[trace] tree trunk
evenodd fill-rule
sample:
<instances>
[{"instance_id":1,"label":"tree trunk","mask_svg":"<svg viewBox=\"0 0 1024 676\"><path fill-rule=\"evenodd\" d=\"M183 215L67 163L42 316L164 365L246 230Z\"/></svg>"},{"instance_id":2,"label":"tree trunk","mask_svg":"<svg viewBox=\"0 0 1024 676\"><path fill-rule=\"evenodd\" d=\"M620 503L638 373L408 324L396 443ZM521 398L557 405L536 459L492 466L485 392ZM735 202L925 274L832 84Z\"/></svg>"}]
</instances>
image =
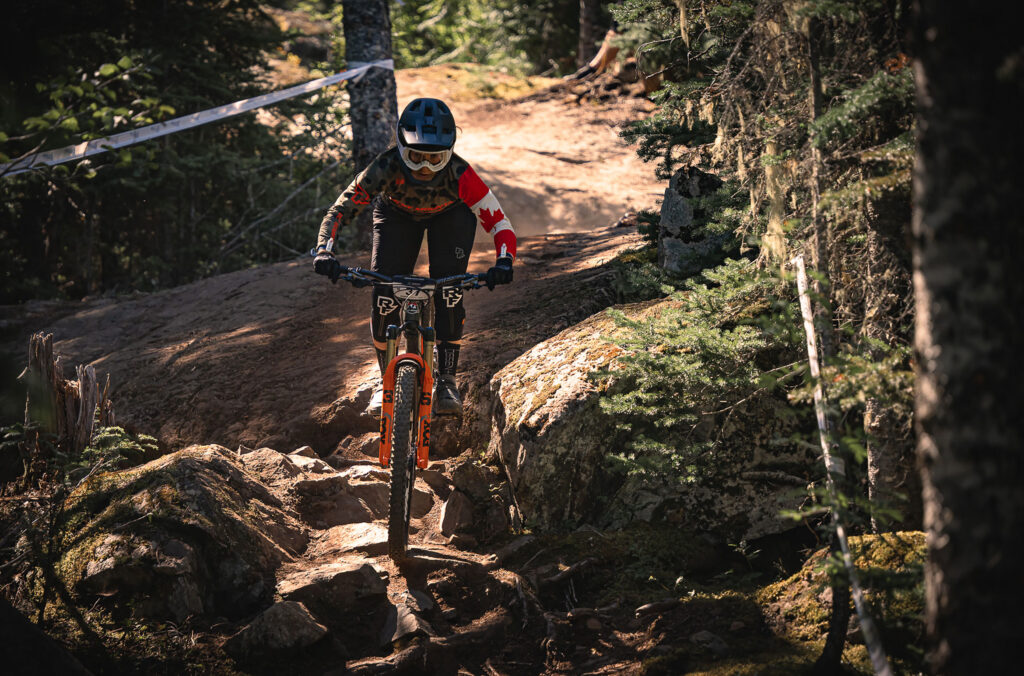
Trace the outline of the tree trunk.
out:
<instances>
[{"instance_id":1,"label":"tree trunk","mask_svg":"<svg viewBox=\"0 0 1024 676\"><path fill-rule=\"evenodd\" d=\"M352 159L355 172L361 171L380 153L387 149L394 143L398 112L395 78L392 69L372 68L357 80L348 81L353 142ZM388 0L343 0L343 27L346 45L345 59L349 64L392 58L391 27ZM355 245L364 247L369 244L371 235L370 220L372 215L367 208L353 226L356 230Z\"/></svg>"},{"instance_id":2,"label":"tree trunk","mask_svg":"<svg viewBox=\"0 0 1024 676\"><path fill-rule=\"evenodd\" d=\"M766 231L764 238L764 254L768 260L777 265L785 265L787 258L785 235L783 225L785 214L785 203L786 189L782 179L782 168L777 161L770 161L765 167L765 177L766 191L768 198L768 217ZM766 142L765 151L765 156L772 158L779 154L777 142L773 139Z\"/></svg>"},{"instance_id":3,"label":"tree trunk","mask_svg":"<svg viewBox=\"0 0 1024 676\"><path fill-rule=\"evenodd\" d=\"M0 643L0 662L9 676L25 676L44 673L87 676L91 673L59 643L48 636L45 632L22 615L4 598L0 597L0 625L4 638Z\"/></svg>"},{"instance_id":4,"label":"tree trunk","mask_svg":"<svg viewBox=\"0 0 1024 676\"><path fill-rule=\"evenodd\" d=\"M812 135L811 157L812 161L810 186L813 239L813 264L818 274L812 286L818 297L816 308L816 327L819 332L822 360L825 365L835 354L830 297L830 286L828 282L829 230L820 213L822 160L821 151L813 145ZM815 674L830 674L838 672L850 617L849 601L850 597L849 582L845 575L833 574L831 584L833 601L828 635L821 654L811 670ZM810 90L809 94L812 124L821 114L823 93L820 70L820 41L824 35L819 20L812 18L808 23L808 47ZM849 497L845 468L846 464L838 446L833 446L830 453L844 465L844 472L835 474L836 491ZM828 430L835 430L835 421L827 419ZM834 534L831 550L834 555L838 548ZM832 511L839 509L839 505L832 505Z\"/></svg>"},{"instance_id":5,"label":"tree trunk","mask_svg":"<svg viewBox=\"0 0 1024 676\"><path fill-rule=\"evenodd\" d=\"M914 279L917 313L915 342L917 371L916 426L924 492L928 553L925 575L929 660L937 674L1009 674L1019 662L1020 616L1024 601L1024 488L1024 449L1020 404L1024 399L1020 363L1024 348L1024 285L1019 277L1024 246L1024 218L1021 206L1021 159L1024 155L1024 66L1014 4L986 3L965 14L961 6L937 0L919 0L914 28L918 107L918 136L914 205Z\"/></svg>"},{"instance_id":6,"label":"tree trunk","mask_svg":"<svg viewBox=\"0 0 1024 676\"><path fill-rule=\"evenodd\" d=\"M865 403L863 424L866 440L869 498L873 506L892 507L901 513L899 518L887 524L872 516L872 530L877 533L886 530L917 530L921 528L920 484L914 461L909 415L900 415L890 403L871 396ZM899 325L908 300L910 281L909 261L897 253L904 247L904 226L909 220L910 212L896 199L874 201L869 212L867 234L867 277L863 334L868 338L892 346L901 339ZM872 358L881 359L883 350L871 348Z\"/></svg>"},{"instance_id":7,"label":"tree trunk","mask_svg":"<svg viewBox=\"0 0 1024 676\"><path fill-rule=\"evenodd\" d=\"M577 67L583 67L594 57L598 50L598 41L603 35L598 25L600 18L600 0L580 0L579 41L577 57Z\"/></svg>"}]
</instances>

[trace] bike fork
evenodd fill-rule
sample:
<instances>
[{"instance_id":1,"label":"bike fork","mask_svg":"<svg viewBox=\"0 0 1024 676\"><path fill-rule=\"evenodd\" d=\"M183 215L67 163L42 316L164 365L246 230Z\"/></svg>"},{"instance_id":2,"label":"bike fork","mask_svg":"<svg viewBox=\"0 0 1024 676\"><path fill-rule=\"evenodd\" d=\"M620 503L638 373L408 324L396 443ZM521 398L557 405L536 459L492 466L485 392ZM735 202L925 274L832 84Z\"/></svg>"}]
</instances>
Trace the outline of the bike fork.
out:
<instances>
[{"instance_id":1,"label":"bike fork","mask_svg":"<svg viewBox=\"0 0 1024 676\"><path fill-rule=\"evenodd\" d=\"M416 417L414 421L416 466L425 470L429 460L430 428L432 405L435 330L431 327L420 328L411 342L412 334L407 336L407 344L412 343L413 346L407 354L397 355L397 339L400 332L399 327L393 325L388 327L385 355L387 365L384 375L382 408L379 422L380 440L379 460L383 467L389 467L391 452L391 429L394 422L395 384L396 368L399 361L415 361L419 369L419 394L417 398ZM422 339L422 355L417 350L420 336Z\"/></svg>"}]
</instances>

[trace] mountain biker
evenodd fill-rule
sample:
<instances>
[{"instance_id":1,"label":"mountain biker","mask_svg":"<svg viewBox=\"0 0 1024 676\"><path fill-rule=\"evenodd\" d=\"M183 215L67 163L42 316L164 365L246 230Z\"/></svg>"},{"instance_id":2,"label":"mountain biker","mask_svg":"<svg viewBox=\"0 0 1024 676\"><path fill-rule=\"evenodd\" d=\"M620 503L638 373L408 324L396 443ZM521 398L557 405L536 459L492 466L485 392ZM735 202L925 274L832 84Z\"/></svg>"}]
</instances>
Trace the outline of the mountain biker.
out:
<instances>
[{"instance_id":1,"label":"mountain biker","mask_svg":"<svg viewBox=\"0 0 1024 676\"><path fill-rule=\"evenodd\" d=\"M517 239L510 223L492 192L464 159L452 152L457 133L454 118L446 103L434 98L416 98L405 107L396 126L397 145L383 152L353 180L328 211L320 226L313 270L337 280L340 266L333 254L333 243L341 226L352 222L373 201L372 270L386 275L412 274L425 232L427 236L430 277L436 278L466 273L477 225L493 236L497 260L486 274L487 287L512 282ZM462 290L449 288L434 296L438 378L434 400L435 415L461 414L462 404L455 380L465 317ZM385 371L386 326L399 323L399 307L389 286L375 286L372 300L371 331L381 373ZM379 408L379 389L369 408Z\"/></svg>"}]
</instances>

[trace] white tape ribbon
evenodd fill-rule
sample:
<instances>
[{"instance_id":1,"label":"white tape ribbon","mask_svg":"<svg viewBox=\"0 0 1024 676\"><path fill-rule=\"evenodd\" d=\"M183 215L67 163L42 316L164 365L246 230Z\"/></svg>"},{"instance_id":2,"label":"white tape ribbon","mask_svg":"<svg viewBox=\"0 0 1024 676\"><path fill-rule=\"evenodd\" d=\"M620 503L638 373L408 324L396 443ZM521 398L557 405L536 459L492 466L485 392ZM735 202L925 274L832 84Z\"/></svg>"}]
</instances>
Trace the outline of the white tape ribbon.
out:
<instances>
[{"instance_id":1,"label":"white tape ribbon","mask_svg":"<svg viewBox=\"0 0 1024 676\"><path fill-rule=\"evenodd\" d=\"M9 163L0 165L0 175L7 176L23 173L38 165L54 165L81 159L107 151L124 147L231 117L308 93L353 78L359 79L371 68L376 67L393 70L395 65L392 59L369 62L352 62L349 69L335 74L276 92L251 98L125 132L79 144L23 157Z\"/></svg>"}]
</instances>

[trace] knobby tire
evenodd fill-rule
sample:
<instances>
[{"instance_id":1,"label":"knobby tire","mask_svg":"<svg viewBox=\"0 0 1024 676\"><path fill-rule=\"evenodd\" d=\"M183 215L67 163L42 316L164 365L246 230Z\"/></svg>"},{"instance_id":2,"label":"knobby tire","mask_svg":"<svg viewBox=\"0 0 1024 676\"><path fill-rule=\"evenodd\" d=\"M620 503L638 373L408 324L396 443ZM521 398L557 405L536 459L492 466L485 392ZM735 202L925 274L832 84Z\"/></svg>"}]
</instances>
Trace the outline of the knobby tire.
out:
<instances>
[{"instance_id":1,"label":"knobby tire","mask_svg":"<svg viewBox=\"0 0 1024 676\"><path fill-rule=\"evenodd\" d=\"M392 427L391 486L389 506L388 537L389 553L392 559L401 560L406 556L416 460L414 427L416 410L418 405L417 387L418 381L418 368L411 364L397 366L394 400L394 419Z\"/></svg>"}]
</instances>

